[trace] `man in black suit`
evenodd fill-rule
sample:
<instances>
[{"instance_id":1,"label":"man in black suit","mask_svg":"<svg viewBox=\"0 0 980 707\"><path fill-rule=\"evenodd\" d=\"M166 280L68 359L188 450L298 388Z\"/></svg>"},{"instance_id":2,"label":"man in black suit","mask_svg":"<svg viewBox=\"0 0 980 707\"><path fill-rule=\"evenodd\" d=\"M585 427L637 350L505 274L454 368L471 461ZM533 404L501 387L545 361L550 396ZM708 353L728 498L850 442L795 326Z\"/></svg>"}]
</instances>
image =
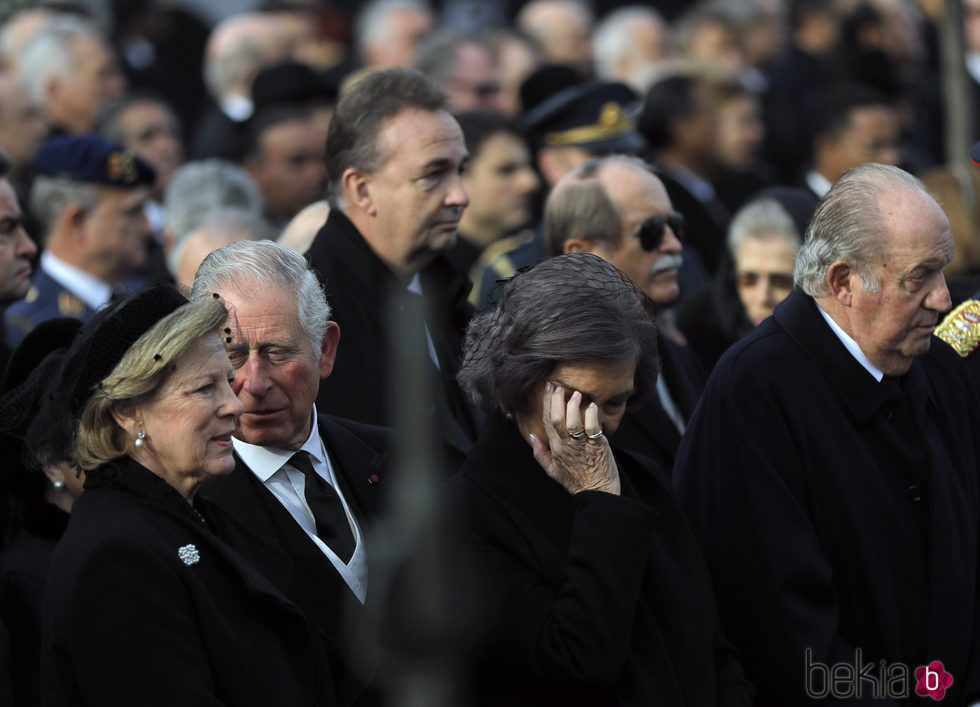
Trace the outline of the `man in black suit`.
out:
<instances>
[{"instance_id":1,"label":"man in black suit","mask_svg":"<svg viewBox=\"0 0 980 707\"><path fill-rule=\"evenodd\" d=\"M190 298L221 297L230 309L225 341L234 370L233 389L245 408L237 422L234 442L237 464L233 473L214 481L205 494L286 552L293 559L293 572L282 589L318 627L331 669L338 703L348 704L364 686L350 674L350 647L345 629L361 617L368 590L366 526L379 507L389 440L389 431L317 413L314 404L320 380L331 374L340 334L320 285L300 254L270 241L240 241L211 252L199 268Z\"/></svg>"},{"instance_id":2,"label":"man in black suit","mask_svg":"<svg viewBox=\"0 0 980 707\"><path fill-rule=\"evenodd\" d=\"M317 234L306 256L324 284L347 343L336 355L335 374L321 384L316 406L321 410L371 424L401 427L391 416L395 386L405 375L437 377L426 400L412 401L413 409L434 421L450 471L461 463L475 436L476 422L455 381L464 329L469 317L467 277L456 272L443 254L455 245L461 214L470 201L460 177L468 157L461 129L446 107L447 96L420 72L404 69L391 69L366 76L339 100L329 127L325 157L331 211L325 225ZM397 320L429 343L422 368L393 375L389 351L405 344L388 329Z\"/></svg>"},{"instance_id":3,"label":"man in black suit","mask_svg":"<svg viewBox=\"0 0 980 707\"><path fill-rule=\"evenodd\" d=\"M545 232L550 255L575 252L589 252L605 259L627 274L649 298L653 316L657 316L677 300L680 293L677 278L682 259L683 219L675 212L662 182L641 159L625 155L614 155L589 161L568 172L555 186L545 204ZM657 462L666 473L670 473L684 429L696 405L704 384L704 373L693 352L661 333L657 340L663 367L655 391L642 406L626 413L615 436L616 445L644 455Z\"/></svg>"}]
</instances>

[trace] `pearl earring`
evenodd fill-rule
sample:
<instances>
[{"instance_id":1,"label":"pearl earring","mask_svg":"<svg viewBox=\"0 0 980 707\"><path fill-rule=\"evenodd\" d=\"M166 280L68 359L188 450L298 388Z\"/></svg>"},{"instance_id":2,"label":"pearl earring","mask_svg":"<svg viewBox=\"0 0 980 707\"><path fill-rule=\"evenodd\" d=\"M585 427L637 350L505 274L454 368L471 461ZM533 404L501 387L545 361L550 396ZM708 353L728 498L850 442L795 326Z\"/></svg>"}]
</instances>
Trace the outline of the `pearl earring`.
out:
<instances>
[{"instance_id":1,"label":"pearl earring","mask_svg":"<svg viewBox=\"0 0 980 707\"><path fill-rule=\"evenodd\" d=\"M139 432L137 437L134 442L134 447L141 447L144 445L144 441L146 437L145 431L141 429Z\"/></svg>"},{"instance_id":2,"label":"pearl earring","mask_svg":"<svg viewBox=\"0 0 980 707\"><path fill-rule=\"evenodd\" d=\"M56 490L60 490L64 487L65 483L60 480L58 480L53 482L53 486Z\"/></svg>"}]
</instances>

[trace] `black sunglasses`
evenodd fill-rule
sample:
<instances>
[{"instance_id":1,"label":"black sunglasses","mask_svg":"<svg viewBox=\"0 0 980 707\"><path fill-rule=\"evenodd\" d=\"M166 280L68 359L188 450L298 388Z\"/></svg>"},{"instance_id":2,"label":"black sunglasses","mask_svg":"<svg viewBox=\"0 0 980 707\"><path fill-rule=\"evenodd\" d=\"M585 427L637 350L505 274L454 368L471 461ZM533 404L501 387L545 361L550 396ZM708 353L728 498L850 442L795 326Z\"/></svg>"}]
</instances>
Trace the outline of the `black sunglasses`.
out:
<instances>
[{"instance_id":1,"label":"black sunglasses","mask_svg":"<svg viewBox=\"0 0 980 707\"><path fill-rule=\"evenodd\" d=\"M674 235L679 241L683 241L685 224L683 214L674 212L666 216L655 216L645 219L640 227L638 234L643 249L648 252L656 251L661 245L665 231L665 226L669 226Z\"/></svg>"}]
</instances>

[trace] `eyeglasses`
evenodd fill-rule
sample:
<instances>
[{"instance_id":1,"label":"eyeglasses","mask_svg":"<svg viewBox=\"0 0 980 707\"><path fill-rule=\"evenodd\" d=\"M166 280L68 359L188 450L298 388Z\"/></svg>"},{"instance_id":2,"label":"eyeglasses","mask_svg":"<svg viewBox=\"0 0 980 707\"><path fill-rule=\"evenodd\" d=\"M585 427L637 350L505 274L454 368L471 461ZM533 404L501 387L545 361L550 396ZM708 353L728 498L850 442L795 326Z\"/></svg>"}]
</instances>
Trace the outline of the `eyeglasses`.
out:
<instances>
[{"instance_id":1,"label":"eyeglasses","mask_svg":"<svg viewBox=\"0 0 980 707\"><path fill-rule=\"evenodd\" d=\"M648 252L654 252L660 248L665 232L665 226L669 226L674 235L679 241L683 241L685 224L683 215L675 212L665 216L653 216L643 221L637 234L640 240L642 248Z\"/></svg>"},{"instance_id":2,"label":"eyeglasses","mask_svg":"<svg viewBox=\"0 0 980 707\"><path fill-rule=\"evenodd\" d=\"M760 280L766 280L768 286L775 290L791 291L794 286L794 282L793 275L782 273L759 273L748 271L735 273L735 281L738 288L751 289L757 286Z\"/></svg>"}]
</instances>

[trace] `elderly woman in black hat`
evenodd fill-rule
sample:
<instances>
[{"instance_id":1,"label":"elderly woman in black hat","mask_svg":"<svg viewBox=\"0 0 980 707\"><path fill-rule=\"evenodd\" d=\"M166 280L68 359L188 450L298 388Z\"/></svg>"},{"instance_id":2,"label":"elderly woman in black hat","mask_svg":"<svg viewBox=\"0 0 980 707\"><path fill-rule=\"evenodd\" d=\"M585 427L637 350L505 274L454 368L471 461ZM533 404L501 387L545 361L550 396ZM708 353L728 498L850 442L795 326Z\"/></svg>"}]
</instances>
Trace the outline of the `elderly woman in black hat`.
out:
<instances>
[{"instance_id":1,"label":"elderly woman in black hat","mask_svg":"<svg viewBox=\"0 0 980 707\"><path fill-rule=\"evenodd\" d=\"M315 660L308 624L295 607L263 577L289 569L270 547L196 495L202 481L234 469L231 436L242 407L229 386L232 370L224 348L226 308L219 299L191 304L173 288L157 286L100 312L84 326L65 355L54 385L48 389L35 425L70 425L74 435L69 460L87 472L85 491L72 507L71 520L52 561L43 613L42 681L45 705L314 704Z\"/></svg>"},{"instance_id":2,"label":"elderly woman in black hat","mask_svg":"<svg viewBox=\"0 0 980 707\"><path fill-rule=\"evenodd\" d=\"M591 705L749 705L752 692L732 651L720 634L710 581L694 537L673 500L666 477L652 462L631 456L609 444L629 402L654 392L658 370L655 326L644 305L642 293L616 268L592 254L574 253L549 259L505 282L495 309L474 319L468 329L459 381L489 417L461 472L449 481L450 537L461 565L483 603L474 611L486 619L489 637L480 651L471 686L480 704Z\"/></svg>"}]
</instances>

